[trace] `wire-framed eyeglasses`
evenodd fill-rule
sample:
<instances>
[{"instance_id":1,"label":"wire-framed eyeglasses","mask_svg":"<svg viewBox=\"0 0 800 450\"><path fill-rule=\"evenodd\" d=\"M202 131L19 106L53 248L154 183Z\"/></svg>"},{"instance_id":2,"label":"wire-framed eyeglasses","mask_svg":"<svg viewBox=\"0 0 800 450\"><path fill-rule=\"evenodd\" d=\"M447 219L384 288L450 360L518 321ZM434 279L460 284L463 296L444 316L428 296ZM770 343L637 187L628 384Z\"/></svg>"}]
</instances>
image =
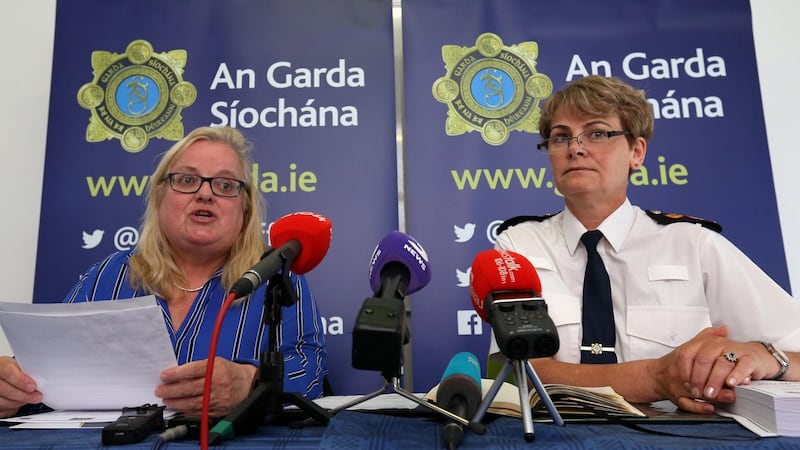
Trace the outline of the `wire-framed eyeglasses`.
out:
<instances>
[{"instance_id":1,"label":"wire-framed eyeglasses","mask_svg":"<svg viewBox=\"0 0 800 450\"><path fill-rule=\"evenodd\" d=\"M537 149L548 152L559 152L568 150L570 142L574 139L583 149L585 145L600 145L606 143L613 137L631 134L626 131L610 131L599 129L593 129L584 131L574 136L558 135L542 140L537 146Z\"/></svg>"},{"instance_id":2,"label":"wire-framed eyeglasses","mask_svg":"<svg viewBox=\"0 0 800 450\"><path fill-rule=\"evenodd\" d=\"M203 177L196 174L182 173L169 173L163 178L169 180L170 186L175 192L190 194L195 193L199 191L203 183L208 182L213 194L222 197L237 197L245 185L245 181L227 177Z\"/></svg>"}]
</instances>

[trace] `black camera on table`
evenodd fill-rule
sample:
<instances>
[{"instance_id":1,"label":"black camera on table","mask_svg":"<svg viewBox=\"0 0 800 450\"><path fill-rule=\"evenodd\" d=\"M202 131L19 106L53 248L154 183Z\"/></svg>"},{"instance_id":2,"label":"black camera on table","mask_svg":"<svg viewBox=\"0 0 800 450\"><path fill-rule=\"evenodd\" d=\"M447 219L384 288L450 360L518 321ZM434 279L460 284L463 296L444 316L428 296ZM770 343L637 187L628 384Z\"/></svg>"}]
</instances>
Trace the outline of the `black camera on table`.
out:
<instances>
[{"instance_id":1,"label":"black camera on table","mask_svg":"<svg viewBox=\"0 0 800 450\"><path fill-rule=\"evenodd\" d=\"M546 357L554 355L559 349L559 340L556 327L549 315L545 300L535 292L502 291L491 293L487 302L488 307L486 314L494 332L496 342L502 354L512 360L521 360L531 358Z\"/></svg>"},{"instance_id":2,"label":"black camera on table","mask_svg":"<svg viewBox=\"0 0 800 450\"><path fill-rule=\"evenodd\" d=\"M110 424L105 426L102 431L102 440L103 445L114 445L135 443L140 442L153 432L162 431L165 427L165 423L163 413L165 407L152 404L147 404L137 407L127 407L123 408L122 413L115 421Z\"/></svg>"}]
</instances>

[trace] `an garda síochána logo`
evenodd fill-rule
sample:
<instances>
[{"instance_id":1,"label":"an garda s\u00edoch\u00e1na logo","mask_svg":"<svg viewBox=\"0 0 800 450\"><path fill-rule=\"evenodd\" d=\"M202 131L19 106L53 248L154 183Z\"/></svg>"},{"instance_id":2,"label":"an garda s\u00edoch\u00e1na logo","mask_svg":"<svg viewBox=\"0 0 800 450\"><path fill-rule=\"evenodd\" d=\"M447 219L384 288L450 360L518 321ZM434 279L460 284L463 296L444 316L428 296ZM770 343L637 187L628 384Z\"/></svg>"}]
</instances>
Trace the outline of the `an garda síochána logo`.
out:
<instances>
[{"instance_id":1,"label":"an garda s\u00edoch\u00e1na logo","mask_svg":"<svg viewBox=\"0 0 800 450\"><path fill-rule=\"evenodd\" d=\"M446 75L436 80L432 87L433 95L438 101L449 105L445 127L447 135L460 135L466 132L479 131L484 141L492 145L501 145L507 140L511 129L538 134L538 123L540 115L539 102L552 93L553 85L549 77L536 71L536 62L538 55L538 43L529 41L505 47L500 37L492 33L484 33L477 38L474 47L448 45L442 46L442 56L446 66Z\"/></svg>"},{"instance_id":2,"label":"an garda s\u00edoch\u00e1na logo","mask_svg":"<svg viewBox=\"0 0 800 450\"><path fill-rule=\"evenodd\" d=\"M144 40L135 40L129 44L124 55L105 51L93 51L91 57L94 79L79 89L77 96L79 105L92 113L86 131L86 142L97 142L114 138L119 139L121 145L126 151L135 153L144 149L152 137L176 141L182 138L184 133L181 117L182 108L189 106L196 100L197 92L194 85L182 79L182 73L187 61L186 50L173 50L162 53L154 53L152 45Z\"/></svg>"}]
</instances>

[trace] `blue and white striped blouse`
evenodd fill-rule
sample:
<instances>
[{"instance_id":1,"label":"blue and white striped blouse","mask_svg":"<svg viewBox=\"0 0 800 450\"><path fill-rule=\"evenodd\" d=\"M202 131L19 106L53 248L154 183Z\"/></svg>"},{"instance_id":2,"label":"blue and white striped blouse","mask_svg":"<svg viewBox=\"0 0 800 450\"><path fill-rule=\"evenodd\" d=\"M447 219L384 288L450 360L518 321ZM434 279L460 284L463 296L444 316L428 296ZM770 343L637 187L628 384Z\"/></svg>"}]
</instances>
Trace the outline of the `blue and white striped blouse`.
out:
<instances>
[{"instance_id":1,"label":"blue and white striped blouse","mask_svg":"<svg viewBox=\"0 0 800 450\"><path fill-rule=\"evenodd\" d=\"M303 275L290 274L298 299L294 305L282 308L282 319L277 338L279 350L284 357L284 392L295 392L310 398L318 398L322 393L323 380L327 374L326 355L322 322L319 310ZM183 322L176 331L173 326L166 301L157 295L176 355L178 364L207 359L210 342L217 316L228 293L221 284L221 268L199 291ZM260 353L269 351L268 326L262 323L266 286L262 285L244 300L237 300L227 309L217 345L217 356L233 361L258 365ZM152 294L139 289L133 289L128 282L129 257L136 250L128 250L114 253L90 267L65 298L64 303L128 299Z\"/></svg>"}]
</instances>

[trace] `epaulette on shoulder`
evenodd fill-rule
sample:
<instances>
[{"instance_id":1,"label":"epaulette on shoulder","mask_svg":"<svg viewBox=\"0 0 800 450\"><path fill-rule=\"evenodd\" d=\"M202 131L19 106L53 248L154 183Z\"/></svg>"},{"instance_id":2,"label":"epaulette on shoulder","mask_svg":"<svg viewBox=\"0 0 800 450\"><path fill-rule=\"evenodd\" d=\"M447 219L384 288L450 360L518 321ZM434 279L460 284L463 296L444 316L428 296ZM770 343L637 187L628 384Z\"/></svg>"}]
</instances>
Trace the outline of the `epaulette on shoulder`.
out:
<instances>
[{"instance_id":1,"label":"epaulette on shoulder","mask_svg":"<svg viewBox=\"0 0 800 450\"><path fill-rule=\"evenodd\" d=\"M722 233L722 227L718 222L697 217L673 213L664 213L660 211L650 210L646 210L647 215L656 222L662 225L668 225L674 223L685 222L699 224L706 228L710 229L719 233Z\"/></svg>"},{"instance_id":2,"label":"epaulette on shoulder","mask_svg":"<svg viewBox=\"0 0 800 450\"><path fill-rule=\"evenodd\" d=\"M531 221L536 221L541 222L555 216L555 214L545 214L547 215L537 216L526 215L513 217L504 221L497 229L497 235L501 234L504 231L510 227L524 222Z\"/></svg>"}]
</instances>

